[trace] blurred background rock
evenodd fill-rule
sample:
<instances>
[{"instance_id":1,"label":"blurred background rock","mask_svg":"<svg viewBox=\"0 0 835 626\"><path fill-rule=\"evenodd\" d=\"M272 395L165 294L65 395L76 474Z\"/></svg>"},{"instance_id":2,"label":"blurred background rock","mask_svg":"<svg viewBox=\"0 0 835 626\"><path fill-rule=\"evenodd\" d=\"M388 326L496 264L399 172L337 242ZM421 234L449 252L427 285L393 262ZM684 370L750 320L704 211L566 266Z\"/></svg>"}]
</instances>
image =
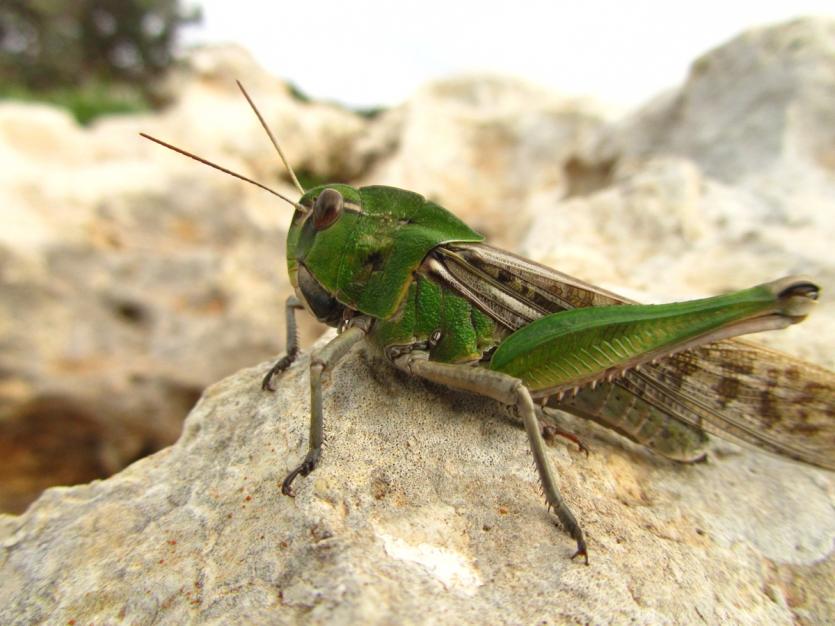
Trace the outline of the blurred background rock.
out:
<instances>
[{"instance_id":1,"label":"blurred background rock","mask_svg":"<svg viewBox=\"0 0 835 626\"><path fill-rule=\"evenodd\" d=\"M283 259L288 211L265 193L140 140L136 133L146 131L294 195L286 174L233 80L246 84L306 186L326 181L390 184L416 190L450 208L497 244L634 297L655 301L706 295L794 273L810 273L829 290L835 282L833 207L835 58L833 21L809 19L747 32L695 61L685 84L625 116L586 98L568 97L517 79L476 74L428 83L399 107L359 111L315 100L262 69L245 49L235 46L202 47L173 58L179 30L200 18L176 2L5 2L0 9L0 447L0 511L21 512L46 486L84 482L108 475L176 440L185 416L205 387L237 369L277 356L284 347L282 303L290 291ZM828 299L809 322L764 340L832 366L832 306ZM322 329L305 318L302 341L306 346Z\"/></svg>"}]
</instances>

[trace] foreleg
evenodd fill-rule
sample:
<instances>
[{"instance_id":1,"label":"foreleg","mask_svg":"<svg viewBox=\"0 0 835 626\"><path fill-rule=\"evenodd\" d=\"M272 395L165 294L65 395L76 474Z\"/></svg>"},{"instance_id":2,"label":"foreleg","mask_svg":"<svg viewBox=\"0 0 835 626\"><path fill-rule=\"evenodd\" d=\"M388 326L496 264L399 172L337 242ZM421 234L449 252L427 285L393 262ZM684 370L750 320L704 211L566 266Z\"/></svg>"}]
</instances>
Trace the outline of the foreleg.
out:
<instances>
[{"instance_id":1,"label":"foreleg","mask_svg":"<svg viewBox=\"0 0 835 626\"><path fill-rule=\"evenodd\" d=\"M311 356L310 369L311 415L308 451L302 463L289 473L282 483L282 494L293 496L291 483L298 475L307 476L316 466L320 458L323 439L322 378L325 371L331 368L357 343L365 338L366 332L365 328L358 326L352 326L332 340L319 351Z\"/></svg>"},{"instance_id":2,"label":"foreleg","mask_svg":"<svg viewBox=\"0 0 835 626\"><path fill-rule=\"evenodd\" d=\"M285 305L286 323L286 354L275 363L265 376L261 386L264 391L274 391L272 384L272 379L286 370L295 360L300 352L299 347L297 325L295 317L295 312L303 307L302 303L293 294L287 298Z\"/></svg>"}]
</instances>

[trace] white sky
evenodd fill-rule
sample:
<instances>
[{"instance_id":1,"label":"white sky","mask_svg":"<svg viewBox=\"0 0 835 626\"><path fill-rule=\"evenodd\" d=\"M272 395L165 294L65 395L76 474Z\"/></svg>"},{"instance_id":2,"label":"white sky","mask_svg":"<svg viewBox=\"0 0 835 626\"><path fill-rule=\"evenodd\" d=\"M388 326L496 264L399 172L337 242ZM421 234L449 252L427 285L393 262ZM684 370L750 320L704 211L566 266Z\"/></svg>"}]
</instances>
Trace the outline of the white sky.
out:
<instances>
[{"instance_id":1,"label":"white sky","mask_svg":"<svg viewBox=\"0 0 835 626\"><path fill-rule=\"evenodd\" d=\"M521 0L499 3L446 0L396 1L371 0L274 2L249 0L187 0L183 3L203 6L203 25L184 32L184 43L232 41L246 46L269 71L296 84L301 90L318 99L335 100L351 106L395 105L429 80L471 71L485 71L516 76L569 95L588 95L615 106L634 106L684 79L690 62L702 53L750 27L806 15L835 15L833 0L762 0L758 2L701 0L695 2L576 0L567 1Z\"/></svg>"}]
</instances>

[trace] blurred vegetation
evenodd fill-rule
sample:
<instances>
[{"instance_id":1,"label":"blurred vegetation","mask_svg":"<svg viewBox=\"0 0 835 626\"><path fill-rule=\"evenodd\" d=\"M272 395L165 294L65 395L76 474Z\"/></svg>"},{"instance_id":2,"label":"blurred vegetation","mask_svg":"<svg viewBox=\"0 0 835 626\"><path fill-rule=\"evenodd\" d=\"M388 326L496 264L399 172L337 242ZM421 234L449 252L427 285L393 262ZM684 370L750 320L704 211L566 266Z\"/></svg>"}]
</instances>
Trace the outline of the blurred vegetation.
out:
<instances>
[{"instance_id":1,"label":"blurred vegetation","mask_svg":"<svg viewBox=\"0 0 835 626\"><path fill-rule=\"evenodd\" d=\"M94 82L90 82L78 87L56 88L39 91L34 91L18 85L0 85L0 99L12 99L26 101L45 102L68 109L80 124L87 124L97 117L106 114L139 112L152 108L149 100L140 90L126 86L117 86Z\"/></svg>"},{"instance_id":2,"label":"blurred vegetation","mask_svg":"<svg viewBox=\"0 0 835 626\"><path fill-rule=\"evenodd\" d=\"M161 104L154 90L155 82L173 62L178 29L200 20L199 10L183 10L178 0L1 0L0 5L0 97L43 101L67 107L82 124L104 113L137 111Z\"/></svg>"},{"instance_id":3,"label":"blurred vegetation","mask_svg":"<svg viewBox=\"0 0 835 626\"><path fill-rule=\"evenodd\" d=\"M303 189L307 190L308 189L329 183L344 182L349 182L344 180L339 180L339 176L329 176L317 174L310 170L305 168L300 168L296 170L296 175Z\"/></svg>"},{"instance_id":4,"label":"blurred vegetation","mask_svg":"<svg viewBox=\"0 0 835 626\"><path fill-rule=\"evenodd\" d=\"M378 117L387 110L387 107L379 106L372 106L370 107L365 107L353 109L355 113L362 117L370 120L374 119Z\"/></svg>"},{"instance_id":5,"label":"blurred vegetation","mask_svg":"<svg viewBox=\"0 0 835 626\"><path fill-rule=\"evenodd\" d=\"M382 106L361 107L357 108L347 106L333 101L334 105L353 112L362 117L370 120L377 117L388 109ZM291 96L297 101L303 103L309 103L314 101L314 98L301 89L298 85L291 81L287 81L287 85Z\"/></svg>"},{"instance_id":6,"label":"blurred vegetation","mask_svg":"<svg viewBox=\"0 0 835 626\"><path fill-rule=\"evenodd\" d=\"M312 98L298 86L298 85L291 81L287 81L287 86L291 97L299 102L306 103L312 102Z\"/></svg>"}]
</instances>

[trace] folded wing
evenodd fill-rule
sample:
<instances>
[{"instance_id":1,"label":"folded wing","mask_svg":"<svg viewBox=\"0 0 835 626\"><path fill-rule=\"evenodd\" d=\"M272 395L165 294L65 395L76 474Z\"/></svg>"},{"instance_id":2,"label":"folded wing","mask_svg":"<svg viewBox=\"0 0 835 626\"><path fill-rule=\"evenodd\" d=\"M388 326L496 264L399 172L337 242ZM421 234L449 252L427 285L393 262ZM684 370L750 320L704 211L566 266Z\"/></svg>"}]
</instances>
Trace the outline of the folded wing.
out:
<instances>
[{"instance_id":1,"label":"folded wing","mask_svg":"<svg viewBox=\"0 0 835 626\"><path fill-rule=\"evenodd\" d=\"M806 463L835 470L835 376L832 372L779 352L737 340L721 340L675 354L627 372L612 382L579 389L575 398L553 399L548 404L599 422L630 436L621 426L627 421L661 415L722 437L747 444ZM552 269L484 244L464 244L436 248L420 269L428 276L466 297L510 332L544 315L571 308L624 304L632 301Z\"/></svg>"}]
</instances>

